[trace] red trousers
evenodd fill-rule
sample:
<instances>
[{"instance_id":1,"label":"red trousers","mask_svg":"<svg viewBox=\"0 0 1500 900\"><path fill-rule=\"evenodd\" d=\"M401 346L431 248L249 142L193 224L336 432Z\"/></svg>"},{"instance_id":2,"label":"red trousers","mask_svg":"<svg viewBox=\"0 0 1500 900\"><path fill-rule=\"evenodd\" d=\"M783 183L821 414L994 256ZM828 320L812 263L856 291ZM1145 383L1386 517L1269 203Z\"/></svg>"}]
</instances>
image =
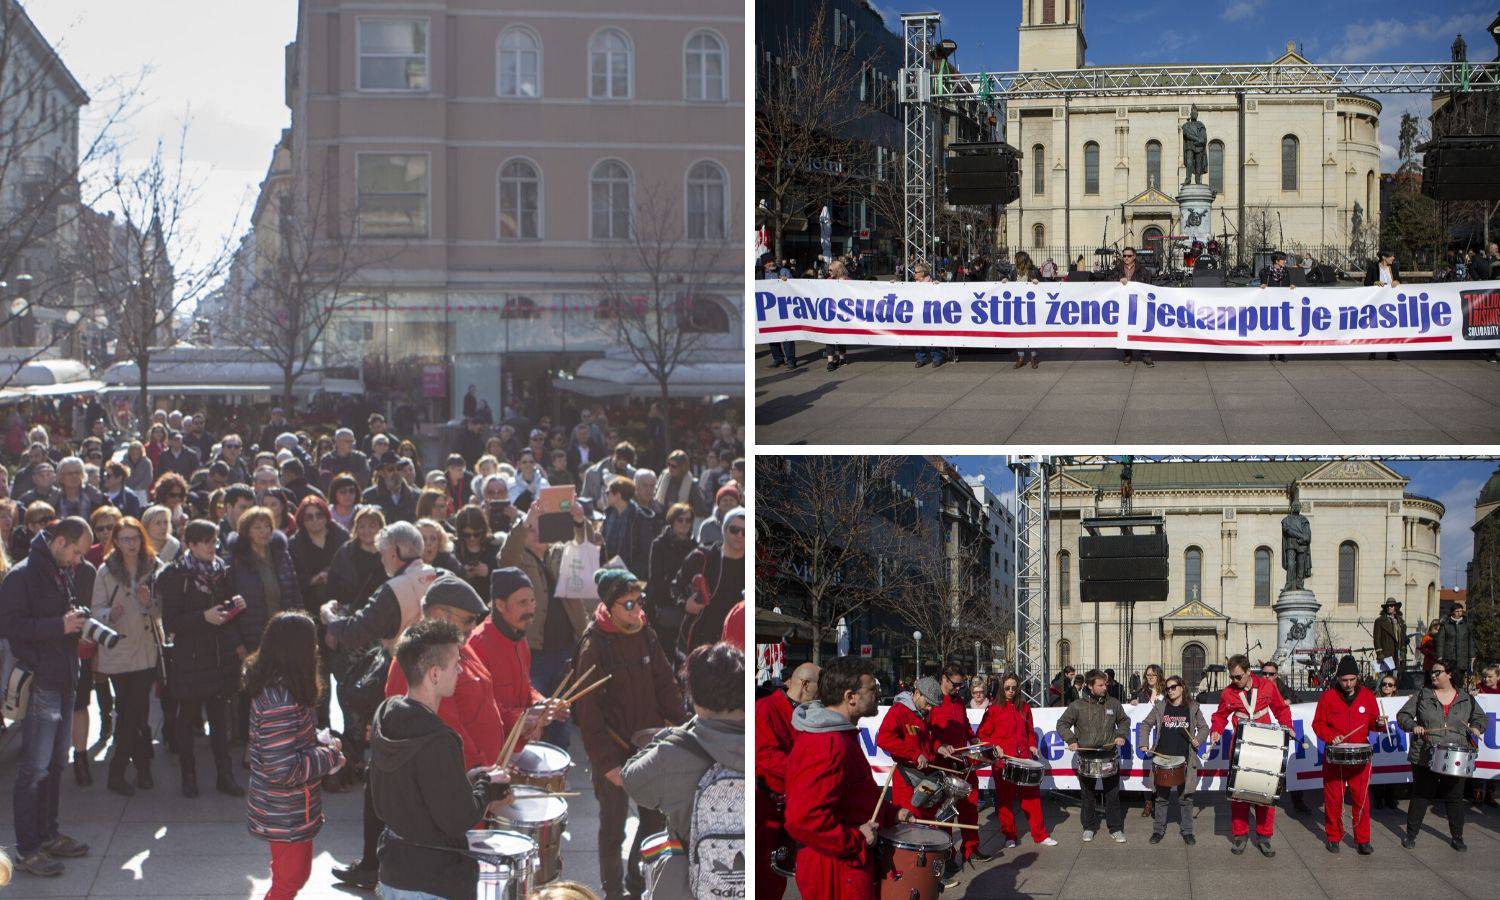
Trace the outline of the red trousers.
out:
<instances>
[{"instance_id":1,"label":"red trousers","mask_svg":"<svg viewBox=\"0 0 1500 900\"><path fill-rule=\"evenodd\" d=\"M869 848L865 862L835 858L805 845L798 850L795 880L800 894L804 898L824 900L877 900L879 895L874 868L875 847Z\"/></svg>"},{"instance_id":2,"label":"red trousers","mask_svg":"<svg viewBox=\"0 0 1500 900\"><path fill-rule=\"evenodd\" d=\"M977 776L970 776L971 791L968 796L955 804L959 824L978 825L978 801ZM979 850L979 832L974 829L960 829L962 836L962 855L965 862Z\"/></svg>"},{"instance_id":3,"label":"red trousers","mask_svg":"<svg viewBox=\"0 0 1500 900\"><path fill-rule=\"evenodd\" d=\"M1368 764L1357 766L1339 766L1325 763L1323 767L1325 828L1326 839L1337 842L1343 838L1343 802L1346 785L1349 790L1352 800L1353 831L1356 843L1365 844L1371 841L1369 786L1371 768Z\"/></svg>"},{"instance_id":4,"label":"red trousers","mask_svg":"<svg viewBox=\"0 0 1500 900\"><path fill-rule=\"evenodd\" d=\"M756 823L756 885L755 892L756 900L782 900L786 887L785 878L771 868L771 851L790 839L784 834L780 823L762 819Z\"/></svg>"},{"instance_id":5,"label":"red trousers","mask_svg":"<svg viewBox=\"0 0 1500 900\"><path fill-rule=\"evenodd\" d=\"M296 842L270 842L271 856L271 886L265 896L266 900L293 900L310 877L313 857L313 842L309 840Z\"/></svg>"},{"instance_id":6,"label":"red trousers","mask_svg":"<svg viewBox=\"0 0 1500 900\"><path fill-rule=\"evenodd\" d=\"M1254 807L1257 825L1256 830L1258 836L1268 838L1272 836L1274 829L1275 807L1230 800L1231 818L1231 830L1233 837L1247 837L1250 831L1249 820L1252 806Z\"/></svg>"},{"instance_id":7,"label":"red trousers","mask_svg":"<svg viewBox=\"0 0 1500 900\"><path fill-rule=\"evenodd\" d=\"M1013 808L1014 802L1019 798L1020 806L1027 819L1033 841L1039 843L1049 837L1042 812L1040 789L1036 786L1020 786L996 777L994 781L1000 826L1005 837L1012 841L1018 840L1018 831Z\"/></svg>"}]
</instances>

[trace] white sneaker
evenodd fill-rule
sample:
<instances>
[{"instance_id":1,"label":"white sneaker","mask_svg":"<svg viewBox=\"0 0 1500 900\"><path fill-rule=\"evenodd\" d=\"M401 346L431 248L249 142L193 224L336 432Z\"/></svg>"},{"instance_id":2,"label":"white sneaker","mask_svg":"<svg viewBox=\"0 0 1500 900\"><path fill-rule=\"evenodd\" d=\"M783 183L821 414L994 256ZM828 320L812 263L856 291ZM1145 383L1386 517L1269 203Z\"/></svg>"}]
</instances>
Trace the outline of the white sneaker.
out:
<instances>
[{"instance_id":1,"label":"white sneaker","mask_svg":"<svg viewBox=\"0 0 1500 900\"><path fill-rule=\"evenodd\" d=\"M1112 839L1117 843L1125 843L1126 839L1125 834L1121 831L1111 832Z\"/></svg>"},{"instance_id":2,"label":"white sneaker","mask_svg":"<svg viewBox=\"0 0 1500 900\"><path fill-rule=\"evenodd\" d=\"M1082 842L1091 842L1095 836L1095 832L1092 830L1086 830L1082 832Z\"/></svg>"},{"instance_id":3,"label":"white sneaker","mask_svg":"<svg viewBox=\"0 0 1500 900\"><path fill-rule=\"evenodd\" d=\"M1011 849L1017 847L1017 843L1015 840L1011 840L1007 839L1004 845L1004 849Z\"/></svg>"},{"instance_id":4,"label":"white sneaker","mask_svg":"<svg viewBox=\"0 0 1500 900\"><path fill-rule=\"evenodd\" d=\"M1040 842L1040 845L1050 847L1058 845L1058 842L1050 836Z\"/></svg>"}]
</instances>

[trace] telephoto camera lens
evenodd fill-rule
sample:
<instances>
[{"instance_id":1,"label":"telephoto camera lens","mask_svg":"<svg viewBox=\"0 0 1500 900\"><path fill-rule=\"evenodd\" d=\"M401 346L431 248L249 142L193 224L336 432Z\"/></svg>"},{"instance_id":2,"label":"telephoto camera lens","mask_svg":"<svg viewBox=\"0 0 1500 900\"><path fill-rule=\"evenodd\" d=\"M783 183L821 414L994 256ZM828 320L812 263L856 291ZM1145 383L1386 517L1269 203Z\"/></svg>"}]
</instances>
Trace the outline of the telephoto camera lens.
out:
<instances>
[{"instance_id":1,"label":"telephoto camera lens","mask_svg":"<svg viewBox=\"0 0 1500 900\"><path fill-rule=\"evenodd\" d=\"M106 648L113 649L121 639L120 633L114 629L92 617L90 617L85 621L81 636L84 639L92 641Z\"/></svg>"}]
</instances>

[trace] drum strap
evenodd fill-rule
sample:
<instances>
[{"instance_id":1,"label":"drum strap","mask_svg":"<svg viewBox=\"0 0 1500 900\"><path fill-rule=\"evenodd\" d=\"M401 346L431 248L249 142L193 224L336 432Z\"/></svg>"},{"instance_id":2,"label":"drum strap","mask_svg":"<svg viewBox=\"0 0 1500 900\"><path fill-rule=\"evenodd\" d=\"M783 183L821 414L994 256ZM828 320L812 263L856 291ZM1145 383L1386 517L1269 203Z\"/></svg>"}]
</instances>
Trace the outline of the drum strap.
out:
<instances>
[{"instance_id":1,"label":"drum strap","mask_svg":"<svg viewBox=\"0 0 1500 900\"><path fill-rule=\"evenodd\" d=\"M417 842L402 837L391 829L387 823L382 834L387 838L413 847L459 854L477 861L488 862L493 862L493 854L487 854L480 851L474 851L467 848L448 847Z\"/></svg>"}]
</instances>

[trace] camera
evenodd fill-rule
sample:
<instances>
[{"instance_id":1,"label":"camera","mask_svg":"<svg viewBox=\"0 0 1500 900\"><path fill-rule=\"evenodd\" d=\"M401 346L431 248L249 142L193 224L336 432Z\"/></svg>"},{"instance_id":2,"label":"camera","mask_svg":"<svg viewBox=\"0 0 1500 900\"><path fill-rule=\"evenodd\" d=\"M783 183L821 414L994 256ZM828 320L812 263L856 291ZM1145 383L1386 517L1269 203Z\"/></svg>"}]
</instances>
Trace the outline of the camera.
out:
<instances>
[{"instance_id":1,"label":"camera","mask_svg":"<svg viewBox=\"0 0 1500 900\"><path fill-rule=\"evenodd\" d=\"M113 649L121 639L120 633L114 629L89 615L85 620L81 635L82 639L92 641L108 649ZM90 611L84 607L78 607L77 610L86 614Z\"/></svg>"}]
</instances>

